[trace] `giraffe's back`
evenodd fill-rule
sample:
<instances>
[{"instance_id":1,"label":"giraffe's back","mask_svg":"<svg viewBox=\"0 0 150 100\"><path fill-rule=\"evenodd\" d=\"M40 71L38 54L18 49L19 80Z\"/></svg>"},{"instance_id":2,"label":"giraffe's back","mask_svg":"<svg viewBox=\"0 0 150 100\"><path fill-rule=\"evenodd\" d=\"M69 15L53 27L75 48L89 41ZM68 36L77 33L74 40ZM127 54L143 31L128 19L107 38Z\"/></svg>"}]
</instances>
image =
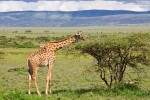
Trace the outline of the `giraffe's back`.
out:
<instances>
[{"instance_id":1,"label":"giraffe's back","mask_svg":"<svg viewBox=\"0 0 150 100\"><path fill-rule=\"evenodd\" d=\"M51 50L45 49L47 48L43 48L38 51L34 52L29 55L28 60L32 63L38 66L41 65L47 66L49 63L50 59L52 59L54 55L54 52Z\"/></svg>"}]
</instances>

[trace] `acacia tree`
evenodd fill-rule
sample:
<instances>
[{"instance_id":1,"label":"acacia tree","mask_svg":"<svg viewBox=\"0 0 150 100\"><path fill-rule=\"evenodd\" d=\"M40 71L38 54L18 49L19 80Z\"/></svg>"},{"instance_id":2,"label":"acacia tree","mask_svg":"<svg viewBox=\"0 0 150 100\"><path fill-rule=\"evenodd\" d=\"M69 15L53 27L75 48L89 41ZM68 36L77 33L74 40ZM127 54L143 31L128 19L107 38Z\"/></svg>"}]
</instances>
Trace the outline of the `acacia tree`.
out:
<instances>
[{"instance_id":1,"label":"acacia tree","mask_svg":"<svg viewBox=\"0 0 150 100\"><path fill-rule=\"evenodd\" d=\"M98 64L97 72L101 73L100 74L100 78L104 81L108 88L110 88L113 86L117 87L121 85L123 83L124 75L125 72L127 67L130 67L134 69L138 70L139 66L145 65L149 65L149 59L147 53L149 50L149 38L150 36L146 34L137 34L127 37L119 37L113 36L109 37L102 37L91 39L88 40L85 44L81 45L77 45L76 48L77 49L81 50L84 53L90 54L92 56L97 60L97 66Z\"/></svg>"}]
</instances>

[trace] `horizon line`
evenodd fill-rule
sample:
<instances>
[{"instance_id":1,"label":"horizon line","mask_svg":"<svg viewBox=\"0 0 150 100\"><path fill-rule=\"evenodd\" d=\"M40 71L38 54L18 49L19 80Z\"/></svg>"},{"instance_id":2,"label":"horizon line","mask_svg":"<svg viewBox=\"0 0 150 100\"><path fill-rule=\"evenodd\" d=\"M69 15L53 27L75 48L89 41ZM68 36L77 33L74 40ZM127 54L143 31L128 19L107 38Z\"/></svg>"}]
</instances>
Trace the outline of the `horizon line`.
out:
<instances>
[{"instance_id":1,"label":"horizon line","mask_svg":"<svg viewBox=\"0 0 150 100\"><path fill-rule=\"evenodd\" d=\"M72 11L58 10L50 10L52 11L48 10L28 10L18 11L20 10L16 11L0 11L0 13L13 12L70 12L83 11L124 11L137 12L149 12L150 10L140 11L126 10L109 10L105 9L107 10L103 9L91 9L87 10L76 10Z\"/></svg>"}]
</instances>

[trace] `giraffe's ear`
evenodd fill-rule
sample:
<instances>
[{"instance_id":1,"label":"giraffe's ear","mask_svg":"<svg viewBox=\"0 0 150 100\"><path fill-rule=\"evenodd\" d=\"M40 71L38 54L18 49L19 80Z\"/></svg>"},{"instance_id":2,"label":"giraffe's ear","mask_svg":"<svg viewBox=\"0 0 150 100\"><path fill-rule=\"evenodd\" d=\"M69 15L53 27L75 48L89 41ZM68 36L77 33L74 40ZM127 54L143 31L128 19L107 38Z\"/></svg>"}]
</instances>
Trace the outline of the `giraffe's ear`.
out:
<instances>
[{"instance_id":1,"label":"giraffe's ear","mask_svg":"<svg viewBox=\"0 0 150 100\"><path fill-rule=\"evenodd\" d=\"M77 35L78 34L81 34L82 32L83 31L78 31Z\"/></svg>"},{"instance_id":2,"label":"giraffe's ear","mask_svg":"<svg viewBox=\"0 0 150 100\"><path fill-rule=\"evenodd\" d=\"M79 30L78 32L74 35L79 35Z\"/></svg>"}]
</instances>

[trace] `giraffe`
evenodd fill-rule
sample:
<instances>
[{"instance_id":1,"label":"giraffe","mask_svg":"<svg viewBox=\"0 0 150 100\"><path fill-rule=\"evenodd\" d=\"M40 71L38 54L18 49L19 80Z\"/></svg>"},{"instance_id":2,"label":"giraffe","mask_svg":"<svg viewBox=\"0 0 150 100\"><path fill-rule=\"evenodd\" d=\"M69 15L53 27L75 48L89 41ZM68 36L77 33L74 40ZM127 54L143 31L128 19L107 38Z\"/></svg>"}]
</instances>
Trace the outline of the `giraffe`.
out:
<instances>
[{"instance_id":1,"label":"giraffe","mask_svg":"<svg viewBox=\"0 0 150 100\"><path fill-rule=\"evenodd\" d=\"M79 40L79 39L84 40L84 39L83 35L81 31L78 31L75 35L70 37L67 39L61 41L53 42L49 42L43 46L40 50L33 52L30 54L27 60L29 69L28 72L29 70L28 83L28 92L29 96L31 94L30 89L31 85L31 81L33 81L36 89L37 94L40 95L41 95L38 88L37 81L37 74L38 66L39 68L42 64L43 65L48 67L48 71L46 79L46 85L45 94L48 94L48 87L50 91L49 91L51 95L51 89L52 81L51 77L52 75L51 71L52 71L53 64L55 60L55 52L62 47L66 45L72 44L73 43Z\"/></svg>"}]
</instances>

